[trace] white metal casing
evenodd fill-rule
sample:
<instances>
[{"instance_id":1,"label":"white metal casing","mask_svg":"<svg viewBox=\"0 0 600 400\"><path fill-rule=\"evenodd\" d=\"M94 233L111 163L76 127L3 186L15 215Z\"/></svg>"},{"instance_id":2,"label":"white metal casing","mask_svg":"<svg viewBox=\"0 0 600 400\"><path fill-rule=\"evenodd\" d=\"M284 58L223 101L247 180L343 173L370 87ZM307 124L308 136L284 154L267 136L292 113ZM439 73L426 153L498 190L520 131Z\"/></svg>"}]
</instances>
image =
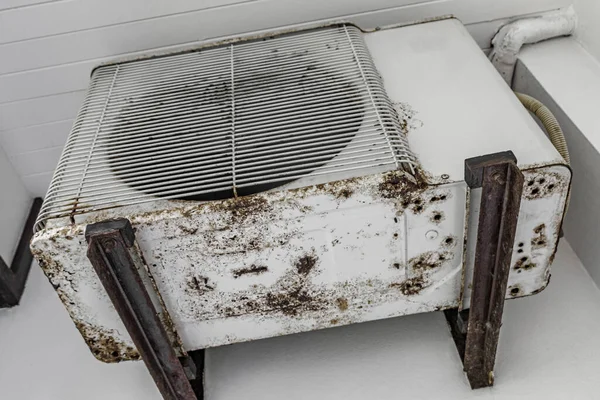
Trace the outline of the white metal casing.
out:
<instances>
[{"instance_id":1,"label":"white metal casing","mask_svg":"<svg viewBox=\"0 0 600 400\"><path fill-rule=\"evenodd\" d=\"M246 198L209 203L164 200L76 216L75 223L48 227L35 236L31 247L95 355L104 362L138 358L137 352L86 257L85 224L110 218L128 217L136 229L137 243L186 351L195 349L339 325L459 306L462 300L468 301L476 231L478 192L470 193L463 181L464 159L512 149L526 178L507 297L518 297L538 292L547 285L570 182L570 170L458 21L453 19L368 33L364 37L389 96L408 129L408 139L429 184L416 186L397 172L376 174L322 185L275 191Z\"/></svg>"}]
</instances>

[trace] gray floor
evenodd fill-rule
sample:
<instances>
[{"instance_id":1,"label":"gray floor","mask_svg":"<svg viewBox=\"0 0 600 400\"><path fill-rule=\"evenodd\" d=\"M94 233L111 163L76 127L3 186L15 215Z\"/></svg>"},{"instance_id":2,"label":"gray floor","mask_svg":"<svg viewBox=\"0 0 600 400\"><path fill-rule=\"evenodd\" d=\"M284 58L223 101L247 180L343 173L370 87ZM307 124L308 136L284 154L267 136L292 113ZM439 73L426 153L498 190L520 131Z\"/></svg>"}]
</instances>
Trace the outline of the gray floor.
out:
<instances>
[{"instance_id":1,"label":"gray floor","mask_svg":"<svg viewBox=\"0 0 600 400\"><path fill-rule=\"evenodd\" d=\"M441 313L423 314L223 347L208 352L206 378L208 399L284 400L305 399L526 399L600 399L600 346L596 337L600 327L600 293L567 243L563 241L555 262L551 286L539 295L507 302L496 371L496 387L472 392L461 371L460 362ZM142 363L102 364L92 357L50 286L38 268L34 267L22 304L14 309L0 311L0 399L34 399L160 399Z\"/></svg>"}]
</instances>

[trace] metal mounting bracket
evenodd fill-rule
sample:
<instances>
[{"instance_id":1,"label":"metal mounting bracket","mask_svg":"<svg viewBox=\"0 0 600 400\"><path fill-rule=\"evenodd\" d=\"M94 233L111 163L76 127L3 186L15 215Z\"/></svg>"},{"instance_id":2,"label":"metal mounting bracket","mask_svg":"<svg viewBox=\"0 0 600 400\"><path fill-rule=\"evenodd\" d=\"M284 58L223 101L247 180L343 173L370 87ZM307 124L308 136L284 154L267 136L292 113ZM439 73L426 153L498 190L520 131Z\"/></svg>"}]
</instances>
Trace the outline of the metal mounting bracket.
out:
<instances>
[{"instance_id":1,"label":"metal mounting bracket","mask_svg":"<svg viewBox=\"0 0 600 400\"><path fill-rule=\"evenodd\" d=\"M517 166L514 154L509 151L469 159L465 160L465 181L470 188L482 188L482 194L477 236L470 308L459 312L457 309L444 311L447 319L467 376L472 389L492 386L494 381L494 367L512 254L524 181L523 175Z\"/></svg>"},{"instance_id":2,"label":"metal mounting bracket","mask_svg":"<svg viewBox=\"0 0 600 400\"><path fill-rule=\"evenodd\" d=\"M159 317L158 312L144 283L134 260L143 258L133 256L133 252L138 251L135 242L135 233L128 219L115 219L87 225L85 235L88 245L88 257L156 384L163 398L170 400L191 400L202 399L203 359L203 352L197 353L195 357L189 355L178 358L167 333Z\"/></svg>"},{"instance_id":3,"label":"metal mounting bracket","mask_svg":"<svg viewBox=\"0 0 600 400\"><path fill-rule=\"evenodd\" d=\"M18 244L17 249L10 266L0 256L0 308L5 308L17 306L22 296L33 259L32 255L29 248L29 243L33 235L33 227L42 204L42 198L35 198L32 205Z\"/></svg>"}]
</instances>

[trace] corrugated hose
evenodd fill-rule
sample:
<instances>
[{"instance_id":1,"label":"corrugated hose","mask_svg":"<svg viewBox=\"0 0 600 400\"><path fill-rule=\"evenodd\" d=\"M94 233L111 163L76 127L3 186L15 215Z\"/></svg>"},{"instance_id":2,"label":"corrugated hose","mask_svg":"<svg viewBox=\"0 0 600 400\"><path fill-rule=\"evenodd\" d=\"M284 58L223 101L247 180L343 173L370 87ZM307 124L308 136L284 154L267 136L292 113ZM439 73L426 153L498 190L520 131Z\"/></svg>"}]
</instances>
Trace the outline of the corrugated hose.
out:
<instances>
[{"instance_id":1,"label":"corrugated hose","mask_svg":"<svg viewBox=\"0 0 600 400\"><path fill-rule=\"evenodd\" d=\"M516 95L526 109L532 112L541 122L546 130L551 142L566 162L566 163L570 165L570 158L567 144L562 130L557 120L550 110L542 103L538 100L528 95L516 92L515 93Z\"/></svg>"}]
</instances>

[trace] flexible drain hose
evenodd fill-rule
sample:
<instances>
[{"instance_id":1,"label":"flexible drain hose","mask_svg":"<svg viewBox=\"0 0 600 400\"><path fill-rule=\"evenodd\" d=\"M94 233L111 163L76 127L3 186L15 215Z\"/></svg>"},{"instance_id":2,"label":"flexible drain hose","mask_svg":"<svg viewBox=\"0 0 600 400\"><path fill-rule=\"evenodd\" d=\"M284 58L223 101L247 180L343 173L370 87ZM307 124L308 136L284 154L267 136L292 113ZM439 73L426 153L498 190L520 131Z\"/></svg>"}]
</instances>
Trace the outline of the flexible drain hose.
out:
<instances>
[{"instance_id":1,"label":"flexible drain hose","mask_svg":"<svg viewBox=\"0 0 600 400\"><path fill-rule=\"evenodd\" d=\"M538 100L525 94L515 92L516 95L526 109L534 113L544 126L552 143L564 160L570 165L570 157L566 141L562 130L557 120L550 110L542 103Z\"/></svg>"}]
</instances>

